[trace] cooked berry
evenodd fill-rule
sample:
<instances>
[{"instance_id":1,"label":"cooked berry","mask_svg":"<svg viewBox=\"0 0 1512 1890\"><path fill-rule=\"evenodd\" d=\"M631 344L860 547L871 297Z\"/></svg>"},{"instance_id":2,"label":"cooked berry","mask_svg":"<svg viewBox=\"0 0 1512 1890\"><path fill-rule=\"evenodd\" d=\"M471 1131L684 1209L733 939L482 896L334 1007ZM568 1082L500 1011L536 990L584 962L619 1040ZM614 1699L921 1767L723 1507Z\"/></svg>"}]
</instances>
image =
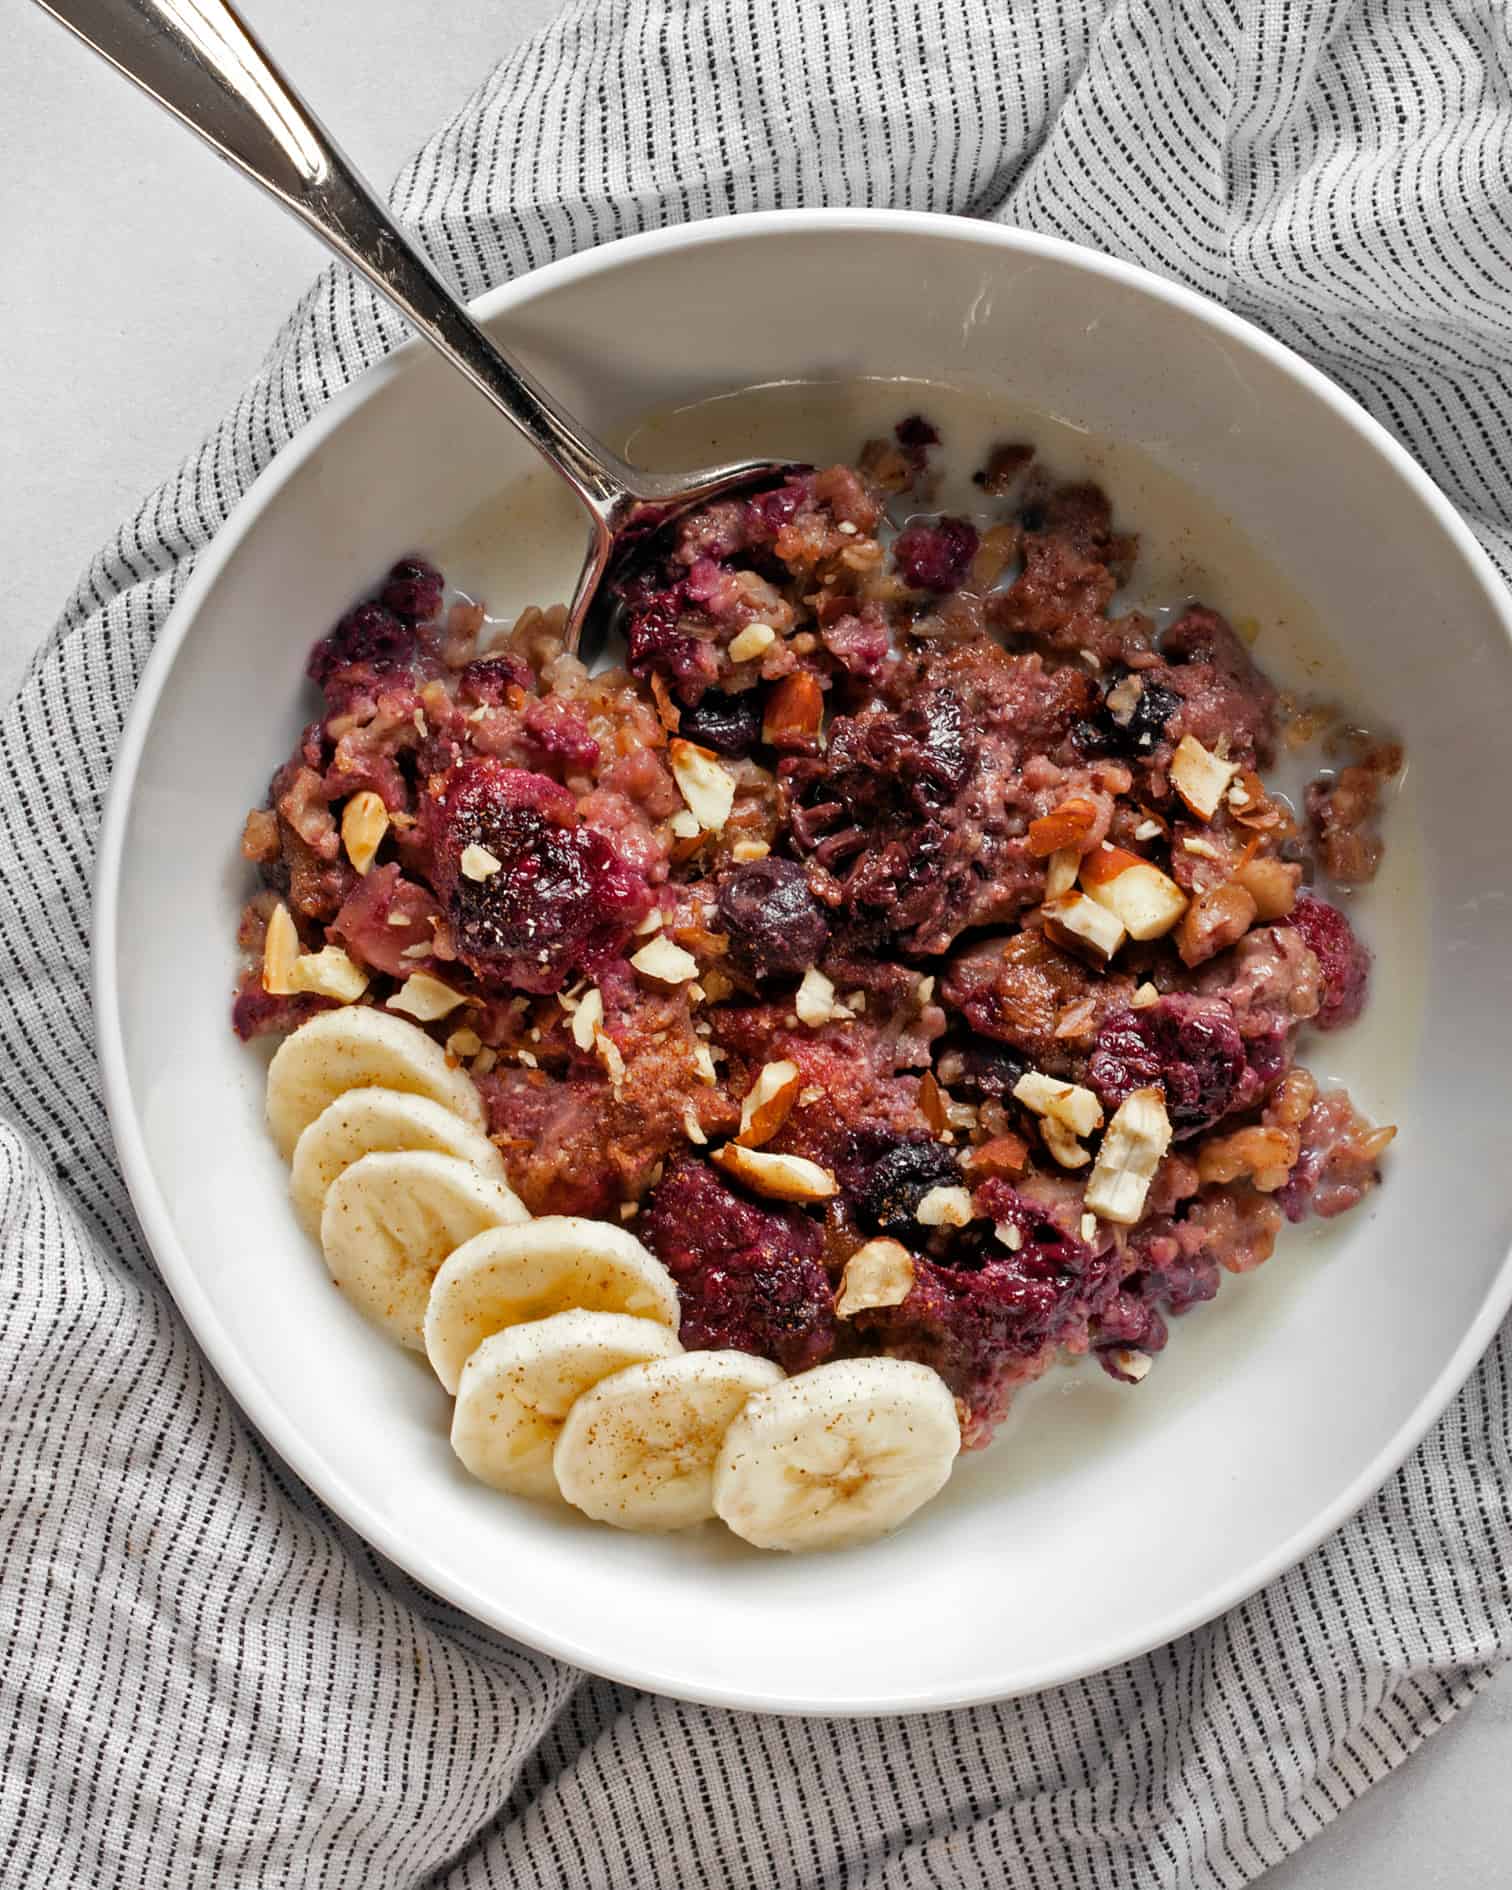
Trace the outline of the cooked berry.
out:
<instances>
[{"instance_id":1,"label":"cooked berry","mask_svg":"<svg viewBox=\"0 0 1512 1890\"><path fill-rule=\"evenodd\" d=\"M434 851L433 880L445 903L459 953L476 975L487 983L535 993L553 992L617 954L651 903L647 882L597 831L578 823L572 795L549 779L484 756L455 768L430 804L426 821ZM471 846L499 864L463 862Z\"/></svg>"},{"instance_id":2,"label":"cooked berry","mask_svg":"<svg viewBox=\"0 0 1512 1890\"><path fill-rule=\"evenodd\" d=\"M790 860L771 855L762 860L731 866L719 878L717 894L718 921L729 937L729 960L743 974L754 979L799 977L818 962L829 940L829 927L824 912L810 890L802 867Z\"/></svg>"},{"instance_id":3,"label":"cooked berry","mask_svg":"<svg viewBox=\"0 0 1512 1890\"><path fill-rule=\"evenodd\" d=\"M759 703L755 690L732 694L711 689L705 691L696 704L682 711L679 732L683 737L726 755L739 756L748 753L759 741L761 726Z\"/></svg>"},{"instance_id":4,"label":"cooked berry","mask_svg":"<svg viewBox=\"0 0 1512 1890\"><path fill-rule=\"evenodd\" d=\"M396 615L413 622L427 622L438 616L444 593L444 581L441 573L421 558L407 558L393 565L380 594L380 602Z\"/></svg>"},{"instance_id":5,"label":"cooked berry","mask_svg":"<svg viewBox=\"0 0 1512 1890\"><path fill-rule=\"evenodd\" d=\"M1322 1003L1314 1022L1319 1029L1335 1029L1354 1022L1363 1010L1368 988L1371 954L1355 933L1349 919L1339 908L1308 894L1300 896L1285 923L1299 932L1319 961L1323 984Z\"/></svg>"},{"instance_id":6,"label":"cooked berry","mask_svg":"<svg viewBox=\"0 0 1512 1890\"><path fill-rule=\"evenodd\" d=\"M417 648L414 628L381 604L368 601L347 613L327 637L317 643L307 663L307 676L324 690L334 683L364 683L402 674L412 665Z\"/></svg>"},{"instance_id":7,"label":"cooked berry","mask_svg":"<svg viewBox=\"0 0 1512 1890\"><path fill-rule=\"evenodd\" d=\"M821 1258L822 1230L799 1209L756 1203L724 1182L705 1162L680 1157L669 1167L639 1223L640 1235L674 1275L682 1301L681 1340L688 1349L732 1348L772 1358L788 1372L800 1371L827 1357L834 1343L832 1292Z\"/></svg>"},{"instance_id":8,"label":"cooked berry","mask_svg":"<svg viewBox=\"0 0 1512 1890\"><path fill-rule=\"evenodd\" d=\"M1249 1074L1244 1044L1231 1006L1223 999L1171 995L1142 1010L1122 1009L1110 1012L1099 1031L1087 1076L1108 1111L1115 1110L1135 1089L1158 1085L1164 1090L1168 1112L1177 1140L1195 1134L1219 1120L1235 1103Z\"/></svg>"},{"instance_id":9,"label":"cooked berry","mask_svg":"<svg viewBox=\"0 0 1512 1890\"><path fill-rule=\"evenodd\" d=\"M910 525L898 535L893 548L894 562L901 577L911 588L943 593L958 587L965 577L980 542L977 528L967 519L943 516L936 524L917 523Z\"/></svg>"},{"instance_id":10,"label":"cooked berry","mask_svg":"<svg viewBox=\"0 0 1512 1890\"><path fill-rule=\"evenodd\" d=\"M862 1127L848 1136L836 1175L860 1225L870 1234L886 1234L905 1239L921 1235L915 1212L922 1198L936 1186L960 1184L961 1172L954 1150L926 1136L901 1136L887 1129Z\"/></svg>"}]
</instances>

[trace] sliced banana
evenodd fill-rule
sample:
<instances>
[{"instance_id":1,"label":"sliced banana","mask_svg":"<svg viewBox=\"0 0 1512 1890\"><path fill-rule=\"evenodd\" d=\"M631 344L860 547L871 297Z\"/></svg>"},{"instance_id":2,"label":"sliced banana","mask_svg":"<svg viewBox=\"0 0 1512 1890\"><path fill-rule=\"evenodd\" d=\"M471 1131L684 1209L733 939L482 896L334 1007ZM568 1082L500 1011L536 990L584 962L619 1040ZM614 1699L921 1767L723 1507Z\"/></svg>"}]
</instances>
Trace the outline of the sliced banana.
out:
<instances>
[{"instance_id":1,"label":"sliced banana","mask_svg":"<svg viewBox=\"0 0 1512 1890\"><path fill-rule=\"evenodd\" d=\"M557 1440L554 1459L556 1481L567 1500L596 1520L633 1531L667 1531L690 1526L714 1516L713 1470L725 1433L752 1394L782 1382L783 1371L770 1360L735 1351L694 1351L631 1366L601 1379L574 1404Z\"/></svg>"},{"instance_id":2,"label":"sliced banana","mask_svg":"<svg viewBox=\"0 0 1512 1890\"><path fill-rule=\"evenodd\" d=\"M328 1188L319 1227L326 1262L334 1280L364 1313L409 1349L424 1350L423 1329L432 1280L446 1257L484 1231L524 1220L526 1211L509 1189L456 1156L426 1151L368 1153L347 1167Z\"/></svg>"},{"instance_id":3,"label":"sliced banana","mask_svg":"<svg viewBox=\"0 0 1512 1890\"><path fill-rule=\"evenodd\" d=\"M319 1014L286 1038L273 1058L268 1071L266 1108L269 1125L281 1155L288 1161L302 1132L338 1095L355 1088L378 1086L432 1098L481 1132L485 1126L483 1108L476 1088L464 1070L450 1067L441 1046L413 1023L368 1006L351 1006Z\"/></svg>"},{"instance_id":4,"label":"sliced banana","mask_svg":"<svg viewBox=\"0 0 1512 1890\"><path fill-rule=\"evenodd\" d=\"M715 1511L735 1533L760 1548L795 1551L858 1545L898 1526L946 1483L961 1443L954 1399L939 1375L916 1362L880 1357L830 1362L752 1396L727 1431L713 1474Z\"/></svg>"},{"instance_id":5,"label":"sliced banana","mask_svg":"<svg viewBox=\"0 0 1512 1890\"><path fill-rule=\"evenodd\" d=\"M505 1185L507 1176L501 1155L488 1138L447 1108L427 1097L384 1088L361 1088L340 1094L300 1135L294 1150L290 1180L291 1198L301 1222L313 1233L318 1232L326 1192L338 1176L357 1159L374 1152L423 1151L447 1154L469 1162L482 1174Z\"/></svg>"},{"instance_id":6,"label":"sliced banana","mask_svg":"<svg viewBox=\"0 0 1512 1890\"><path fill-rule=\"evenodd\" d=\"M424 1347L444 1387L455 1394L465 1362L485 1338L508 1327L573 1308L629 1314L658 1321L676 1332L680 1317L677 1289L667 1268L627 1230L589 1219L554 1215L480 1234L448 1259L436 1277L424 1317Z\"/></svg>"},{"instance_id":7,"label":"sliced banana","mask_svg":"<svg viewBox=\"0 0 1512 1890\"><path fill-rule=\"evenodd\" d=\"M552 1455L562 1424L578 1400L608 1374L623 1375L623 1368L651 1358L673 1363L680 1348L676 1335L660 1322L619 1313L573 1310L498 1331L480 1344L463 1366L451 1432L454 1451L472 1474L498 1490L529 1496L558 1495Z\"/></svg>"}]
</instances>

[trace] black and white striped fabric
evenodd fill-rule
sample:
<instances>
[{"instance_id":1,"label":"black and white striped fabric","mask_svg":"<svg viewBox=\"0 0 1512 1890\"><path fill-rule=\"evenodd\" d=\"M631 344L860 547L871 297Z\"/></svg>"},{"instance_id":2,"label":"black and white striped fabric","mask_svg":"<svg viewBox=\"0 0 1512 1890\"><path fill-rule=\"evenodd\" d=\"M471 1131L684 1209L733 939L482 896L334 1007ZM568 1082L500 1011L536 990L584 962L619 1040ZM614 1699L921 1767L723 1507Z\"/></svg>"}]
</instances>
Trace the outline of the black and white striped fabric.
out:
<instances>
[{"instance_id":1,"label":"black and white striped fabric","mask_svg":"<svg viewBox=\"0 0 1512 1890\"><path fill-rule=\"evenodd\" d=\"M0 725L0 1235L6 1289L0 1302L0 1610L9 1631L0 1697L5 1884L57 1886L698 1886L1239 1886L1291 1851L1462 1705L1512 1643L1512 1461L1506 1333L1428 1442L1359 1517L1298 1569L1225 1619L1124 1669L1032 1699L927 1719L847 1724L762 1720L677 1705L593 1681L478 1628L375 1557L272 1460L197 1353L140 1242L100 1108L86 977L91 862L111 759L142 663L193 562L256 473L336 388L395 343L398 325L344 274L327 273L290 321L238 408L97 556ZM797 203L889 204L997 217L1108 249L1205 289L1320 363L1402 438L1512 569L1512 485L1501 422L1512 407L1512 25L1499 0L581 0L487 82L402 176L395 201L439 266L472 293L567 251L669 221Z\"/></svg>"}]
</instances>

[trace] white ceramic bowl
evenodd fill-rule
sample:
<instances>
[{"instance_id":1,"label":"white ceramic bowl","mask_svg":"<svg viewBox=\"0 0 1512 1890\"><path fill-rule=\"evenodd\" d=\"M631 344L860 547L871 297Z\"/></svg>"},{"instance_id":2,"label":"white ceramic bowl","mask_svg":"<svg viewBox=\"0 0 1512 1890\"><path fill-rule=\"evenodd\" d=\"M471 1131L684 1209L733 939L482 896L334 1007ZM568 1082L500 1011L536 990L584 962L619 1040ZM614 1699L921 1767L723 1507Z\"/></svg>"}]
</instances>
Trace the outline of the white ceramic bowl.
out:
<instances>
[{"instance_id":1,"label":"white ceramic bowl","mask_svg":"<svg viewBox=\"0 0 1512 1890\"><path fill-rule=\"evenodd\" d=\"M262 1060L234 1042L227 1021L235 914L247 886L235 839L301 718L300 669L309 644L402 550L435 540L525 462L510 433L426 352L406 348L329 405L255 485L201 561L152 658L124 737L103 840L96 911L98 1032L117 1146L146 1232L185 1317L249 1417L313 1489L378 1548L480 1619L600 1673L705 1702L835 1713L931 1708L1023 1691L1091 1672L1191 1629L1270 1579L1351 1514L1418 1440L1473 1364L1512 1297L1504 1093L1512 1051L1506 922L1512 882L1512 656L1507 599L1470 535L1404 452L1329 383L1259 332L1181 288L1070 245L972 222L890 213L817 212L734 218L638 237L544 269L484 299L480 311L588 421L608 431L664 401L797 376L904 375L1004 389L1101 434L1141 443L1246 525L1309 598L1368 684L1369 708L1406 736L1425 860L1423 898L1399 931L1427 930L1421 1035L1401 1006L1362 1028L1401 1034L1400 1138L1387 1187L1320 1246L1303 1241L1190 1317L1144 1386L1050 1394L897 1537L857 1553L792 1560L750 1553L712 1527L685 1539L632 1538L492 1494L463 1475L446 1444L447 1402L421 1363L392 1349L345 1306L286 1208L285 1175L261 1123Z\"/></svg>"}]
</instances>

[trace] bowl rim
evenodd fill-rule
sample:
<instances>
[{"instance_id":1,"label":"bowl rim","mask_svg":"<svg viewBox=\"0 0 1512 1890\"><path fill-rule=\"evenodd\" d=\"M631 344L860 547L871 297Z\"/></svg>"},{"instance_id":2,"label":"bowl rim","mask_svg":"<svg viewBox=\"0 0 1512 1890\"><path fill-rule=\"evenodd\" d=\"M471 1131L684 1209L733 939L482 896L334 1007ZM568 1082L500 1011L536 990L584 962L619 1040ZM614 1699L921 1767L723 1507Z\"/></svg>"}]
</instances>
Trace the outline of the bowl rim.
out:
<instances>
[{"instance_id":1,"label":"bowl rim","mask_svg":"<svg viewBox=\"0 0 1512 1890\"><path fill-rule=\"evenodd\" d=\"M425 343L411 338L359 375L306 423L255 478L204 552L161 629L128 712L111 775L96 862L93 893L92 1000L107 1115L127 1187L150 1250L178 1309L245 1417L319 1499L407 1574L484 1624L588 1672L670 1697L739 1710L851 1717L948 1709L1024 1695L1098 1674L1168 1643L1225 1613L1291 1568L1357 1512L1408 1457L1469 1376L1512 1305L1512 1250L1504 1257L1475 1319L1414 1411L1331 1504L1248 1568L1135 1634L1087 1645L1083 1654L1028 1668L1009 1685L922 1687L899 1695L823 1702L713 1682L704 1684L540 1626L504 1598L429 1566L424 1547L378 1513L259 1387L233 1332L219 1319L174 1228L152 1168L131 1093L116 975L123 849L141 758L178 651L230 559L274 495L364 403L425 355ZM838 235L885 232L919 241L952 241L1053 261L1112 281L1196 319L1279 370L1320 402L1404 483L1450 539L1512 644L1512 596L1467 524L1406 448L1347 393L1293 350L1203 294L1139 266L1057 237L952 214L880 209L790 209L746 212L634 234L540 266L476 298L469 307L485 323L552 290L654 254L808 231Z\"/></svg>"}]
</instances>

